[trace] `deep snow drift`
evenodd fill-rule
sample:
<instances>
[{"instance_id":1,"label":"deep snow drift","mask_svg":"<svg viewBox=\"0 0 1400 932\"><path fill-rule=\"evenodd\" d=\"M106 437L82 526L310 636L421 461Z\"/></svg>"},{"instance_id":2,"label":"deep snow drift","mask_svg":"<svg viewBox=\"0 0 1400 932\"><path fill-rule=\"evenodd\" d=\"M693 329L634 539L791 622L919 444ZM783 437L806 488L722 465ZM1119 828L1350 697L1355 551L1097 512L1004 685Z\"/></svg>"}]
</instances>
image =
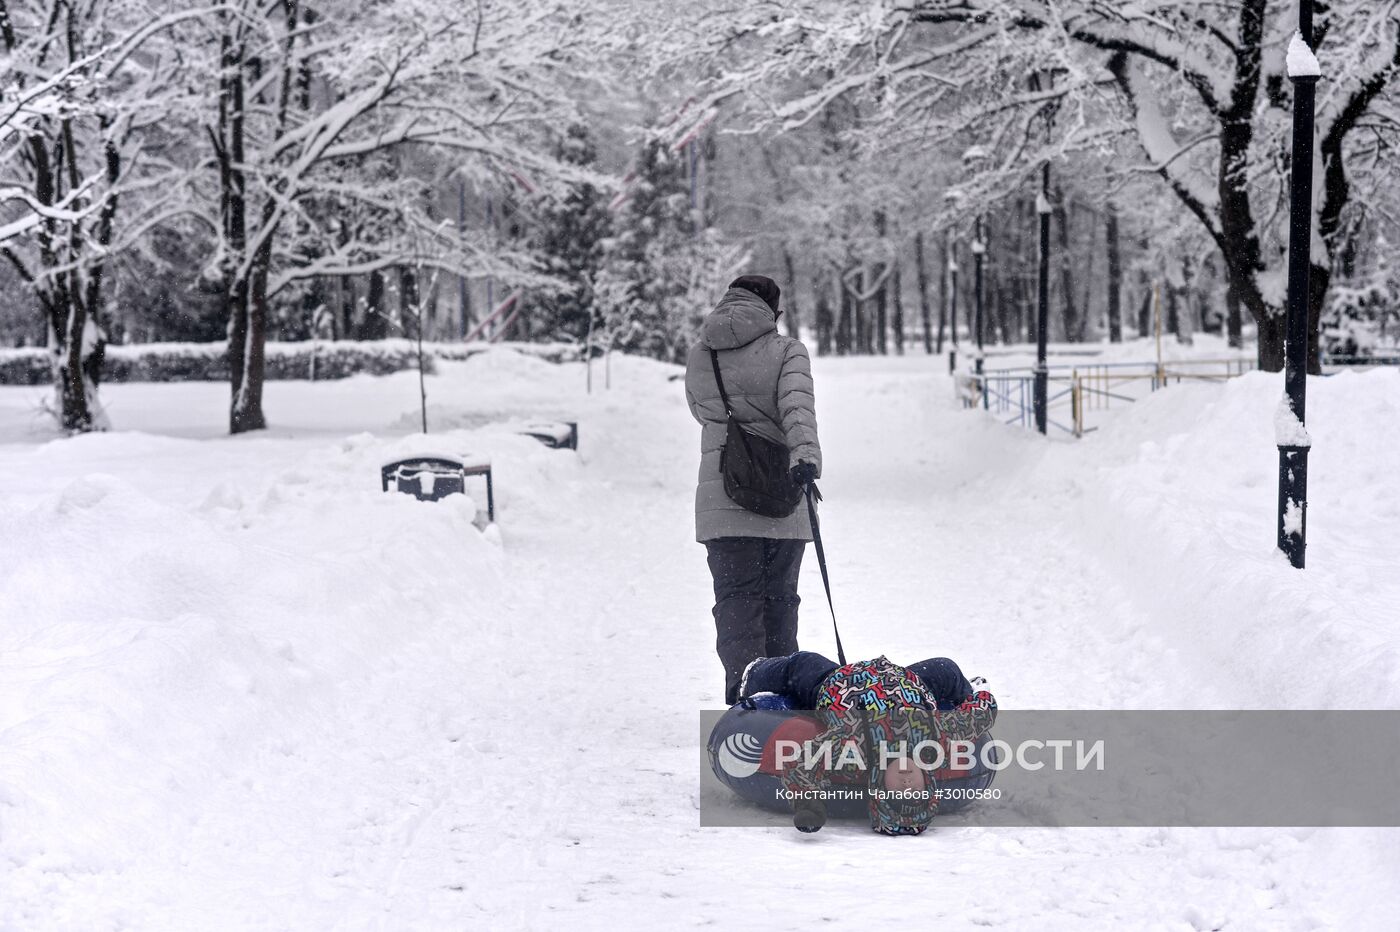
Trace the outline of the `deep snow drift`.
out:
<instances>
[{"instance_id":1,"label":"deep snow drift","mask_svg":"<svg viewBox=\"0 0 1400 932\"><path fill-rule=\"evenodd\" d=\"M268 385L269 432L224 438L224 385L117 385L103 390L118 432L54 440L34 412L40 390L0 388L0 928L51 929L599 927L725 923L792 928L927 897L919 918L961 926L1377 927L1400 906L1400 838L1394 830L978 830L945 819L921 839L884 839L850 824L805 837L788 830L699 829L697 710L719 700L703 551L692 539L691 500L699 439L670 366L616 357L612 388L585 395L582 364L553 365L503 350L449 365L429 381L431 438L418 437L415 375ZM1309 428L1313 441L1308 571L1294 572L1273 549L1274 425L1282 377L1254 374L1223 385L1176 386L1115 413L1085 441L1047 441L958 408L938 359L815 360L825 467L823 520L847 650L907 660L944 652L990 680L1003 706L1025 708L1393 708L1400 704L1400 535L1398 371L1346 374L1310 382ZM378 491L380 463L424 448L491 455L497 475L497 526L483 534L472 522L483 495L428 504ZM804 573L803 646L832 650L819 576L810 553ZM535 417L579 419L580 452L548 450L510 427Z\"/></svg>"}]
</instances>

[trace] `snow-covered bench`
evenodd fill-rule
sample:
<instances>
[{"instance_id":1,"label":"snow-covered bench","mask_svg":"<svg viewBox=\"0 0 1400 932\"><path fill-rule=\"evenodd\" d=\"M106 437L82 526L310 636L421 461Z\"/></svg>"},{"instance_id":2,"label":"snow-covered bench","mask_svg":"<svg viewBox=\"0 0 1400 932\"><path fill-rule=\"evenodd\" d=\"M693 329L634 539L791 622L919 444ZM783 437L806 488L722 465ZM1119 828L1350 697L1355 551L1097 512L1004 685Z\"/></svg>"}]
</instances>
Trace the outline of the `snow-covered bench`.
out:
<instances>
[{"instance_id":1,"label":"snow-covered bench","mask_svg":"<svg viewBox=\"0 0 1400 932\"><path fill-rule=\"evenodd\" d=\"M519 432L539 440L547 446L554 449L566 448L577 450L578 438L578 425L576 421L558 422L539 421L541 422L530 422L522 426Z\"/></svg>"},{"instance_id":2,"label":"snow-covered bench","mask_svg":"<svg viewBox=\"0 0 1400 932\"><path fill-rule=\"evenodd\" d=\"M472 476L484 476L486 483L488 520L494 523L494 493L491 460L480 457L458 457L439 454L422 454L384 464L381 468L382 489L387 492L392 487L397 491L415 495L419 500L434 501L451 494L465 493L465 480Z\"/></svg>"}]
</instances>

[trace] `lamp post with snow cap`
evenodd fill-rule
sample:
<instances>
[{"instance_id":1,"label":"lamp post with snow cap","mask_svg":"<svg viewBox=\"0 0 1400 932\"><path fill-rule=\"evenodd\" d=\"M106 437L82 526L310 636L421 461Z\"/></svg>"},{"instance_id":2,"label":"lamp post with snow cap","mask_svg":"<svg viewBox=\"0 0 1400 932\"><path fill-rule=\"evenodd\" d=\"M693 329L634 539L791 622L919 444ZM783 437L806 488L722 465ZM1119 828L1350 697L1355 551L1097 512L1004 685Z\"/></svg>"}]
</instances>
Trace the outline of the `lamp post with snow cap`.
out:
<instances>
[{"instance_id":1,"label":"lamp post with snow cap","mask_svg":"<svg viewBox=\"0 0 1400 932\"><path fill-rule=\"evenodd\" d=\"M955 226L949 228L946 235L947 261L945 272L948 284L948 306L946 310L949 318L952 347L949 353L948 362L950 375L956 374L959 339L958 334L958 278L959 266L957 256L958 239ZM951 188L944 193L945 208L954 215L959 211L964 198L963 192L957 188Z\"/></svg>"},{"instance_id":2,"label":"lamp post with snow cap","mask_svg":"<svg viewBox=\"0 0 1400 932\"><path fill-rule=\"evenodd\" d=\"M1033 409L1036 428L1042 435L1048 432L1048 385L1047 340L1049 296L1049 241L1052 207L1049 199L1050 181L1050 166L1048 160L1042 168L1042 187L1037 197L1037 209L1039 220L1038 306L1037 315L1037 362L1034 370L1033 397Z\"/></svg>"},{"instance_id":3,"label":"lamp post with snow cap","mask_svg":"<svg viewBox=\"0 0 1400 932\"><path fill-rule=\"evenodd\" d=\"M1304 568L1306 541L1307 464L1311 442L1305 427L1305 414L1311 250L1313 233L1312 191L1315 91L1321 72L1313 50L1313 0L1299 0L1299 29L1288 46L1287 67L1294 91L1290 204L1285 392L1275 416L1279 464L1277 543L1295 568Z\"/></svg>"},{"instance_id":4,"label":"lamp post with snow cap","mask_svg":"<svg viewBox=\"0 0 1400 932\"><path fill-rule=\"evenodd\" d=\"M958 241L955 233L950 232L948 239L948 257L947 272L949 283L949 316L952 348L949 353L949 374L955 373L957 368L958 342L958 277L959 267L957 257L957 251Z\"/></svg>"},{"instance_id":5,"label":"lamp post with snow cap","mask_svg":"<svg viewBox=\"0 0 1400 932\"><path fill-rule=\"evenodd\" d=\"M984 266L986 249L983 214L979 213L976 217L974 239L971 245L975 266L975 281L974 336L976 348L975 361L975 370L980 388L984 366L983 339L984 321ZM963 155L964 165L975 177L987 160L987 151L979 145L973 145ZM984 388L982 394L985 408L987 401L987 394Z\"/></svg>"},{"instance_id":6,"label":"lamp post with snow cap","mask_svg":"<svg viewBox=\"0 0 1400 932\"><path fill-rule=\"evenodd\" d=\"M984 334L984 266L986 247L984 239L983 218L979 213L975 223L975 237L971 247L975 260L975 339L976 347L975 370L980 379L983 372L984 360L983 346Z\"/></svg>"}]
</instances>

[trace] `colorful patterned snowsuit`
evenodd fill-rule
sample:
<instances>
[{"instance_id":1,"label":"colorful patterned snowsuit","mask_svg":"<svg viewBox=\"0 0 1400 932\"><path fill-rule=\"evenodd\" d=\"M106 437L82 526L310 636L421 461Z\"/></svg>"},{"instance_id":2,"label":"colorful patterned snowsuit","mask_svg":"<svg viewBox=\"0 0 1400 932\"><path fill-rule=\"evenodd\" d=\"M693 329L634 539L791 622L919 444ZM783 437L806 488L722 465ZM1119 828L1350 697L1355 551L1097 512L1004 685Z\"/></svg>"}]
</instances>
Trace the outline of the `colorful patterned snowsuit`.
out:
<instances>
[{"instance_id":1,"label":"colorful patterned snowsuit","mask_svg":"<svg viewBox=\"0 0 1400 932\"><path fill-rule=\"evenodd\" d=\"M817 753L785 771L784 782L793 794L821 793L832 788L831 772L842 774L842 782L859 779L861 769L866 773L872 826L876 831L893 835L922 833L937 811L936 787L929 773L929 799L917 801L883 797L882 745L910 753L923 741L941 743L945 757L950 752L949 741L974 740L987 732L995 721L997 705L990 693L982 690L952 710L938 711L930 693L916 675L882 657L841 666L822 682L815 708L826 729L812 743L819 750L825 743L832 748L831 754ZM854 753L842 753L854 741Z\"/></svg>"}]
</instances>

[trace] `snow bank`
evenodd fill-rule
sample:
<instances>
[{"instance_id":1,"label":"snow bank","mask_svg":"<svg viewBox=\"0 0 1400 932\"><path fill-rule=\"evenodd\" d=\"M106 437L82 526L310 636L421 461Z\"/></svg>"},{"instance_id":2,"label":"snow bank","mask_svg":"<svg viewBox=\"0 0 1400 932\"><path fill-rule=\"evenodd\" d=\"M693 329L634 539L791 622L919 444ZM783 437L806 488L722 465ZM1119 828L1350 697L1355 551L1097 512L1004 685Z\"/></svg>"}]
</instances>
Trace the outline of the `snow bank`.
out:
<instances>
[{"instance_id":1,"label":"snow bank","mask_svg":"<svg viewBox=\"0 0 1400 932\"><path fill-rule=\"evenodd\" d=\"M48 443L0 467L11 492L0 500L0 862L8 876L0 906L0 928L100 928L127 913L119 878L187 862L196 836L245 858L244 837L263 832L271 774L334 764L308 748L322 733L354 730L354 695L402 667L415 652L441 653L450 642L500 645L511 630L498 622L509 584L502 576L501 532L472 524L485 509L484 486L472 479L471 494L430 504L379 491L379 464L427 448L483 452L497 460L497 507L522 519L556 505L532 500L577 469L576 457L509 433L457 431L392 439L360 434L329 445L257 439L218 445L119 432ZM356 816L332 795L303 801L280 831L296 845ZM47 491L15 492L20 468L40 477L76 462L112 462L124 476L89 472ZM148 928L153 917L148 908L131 922ZM147 897L161 885L142 880Z\"/></svg>"},{"instance_id":2,"label":"snow bank","mask_svg":"<svg viewBox=\"0 0 1400 932\"><path fill-rule=\"evenodd\" d=\"M415 436L418 379L412 374L269 385L270 432L224 437L225 385L111 385L108 403L140 430L35 442L23 429L25 388L0 389L0 464L0 929L617 927L618 920L667 928L738 915L806 927L928 883L929 864L953 864L958 897L929 896L923 918L943 926L1355 928L1395 910L1393 831L1293 830L976 830L948 820L920 839L889 840L852 825L821 832L703 830L697 825L698 709L719 702L709 579L691 515L699 439L673 366L615 355L611 388L584 395L581 363L550 366L495 352L442 366L428 381L432 436ZM940 652L989 677L1007 708L1394 707L1399 497L1392 485L1400 373L1380 371L1312 381L1309 389L1313 460L1309 570L1296 572L1274 552L1274 414L1282 377L1255 374L1223 385L1173 386L1129 408L1084 441L1049 441L955 406L939 360L915 356L813 360L825 459L822 522L846 650L907 660ZM433 504L379 492L378 465L401 455L439 448L493 458L500 528L481 534L472 523L482 492ZM803 568L803 648L833 649L815 559ZM511 427L530 418L580 420L580 450L549 450ZM843 880L815 899L809 885L836 857Z\"/></svg>"},{"instance_id":3,"label":"snow bank","mask_svg":"<svg viewBox=\"0 0 1400 932\"><path fill-rule=\"evenodd\" d=\"M428 384L435 405L487 426L415 436L391 425L414 422L418 380L410 374L268 387L282 427L239 439L219 436L227 389L215 386L112 385L111 400L152 433L118 432L0 446L0 928L325 928L378 921L413 928L460 927L465 915L499 927L539 911L541 855L571 828L565 811L609 812L617 797L587 808L556 765L556 749L583 743L617 697L617 684L581 671L606 662L603 647L635 656L643 618L660 619L677 598L676 571L697 548L687 537L695 445L659 441L691 433L673 366L614 358L612 392L584 396L582 365L551 366L498 350L444 367ZM485 487L433 504L379 491L380 464L428 448L492 457L499 528L475 529ZM583 415L582 453L552 449L512 431L511 420ZM693 700L655 728L680 735L663 750L670 771L693 773ZM650 771L617 787L633 801L687 796ZM687 647L673 630L668 640L684 658L704 657L702 633ZM438 830L472 859L436 857ZM510 750L525 731L537 742L526 765ZM657 601L644 609L637 593L655 578ZM609 758L629 753L602 734ZM578 679L554 677L553 666L578 671ZM414 859L418 836L432 839Z\"/></svg>"},{"instance_id":4,"label":"snow bank","mask_svg":"<svg viewBox=\"0 0 1400 932\"><path fill-rule=\"evenodd\" d=\"M1175 386L1153 395L1069 452L1055 457L1055 467L1085 498L1077 538L1123 579L1138 606L1153 615L1174 650L1198 663L1211 676L1228 678L1231 708L1394 708L1400 705L1400 635L1395 626L1395 606L1400 603L1400 549L1394 529L1400 521L1400 496L1391 465L1399 461L1400 370L1380 370L1309 379L1309 433L1314 444L1310 458L1307 570L1295 571L1276 549L1277 452L1274 419L1282 375L1253 373L1223 385ZM1194 706L1189 689L1182 694L1182 707Z\"/></svg>"}]
</instances>

